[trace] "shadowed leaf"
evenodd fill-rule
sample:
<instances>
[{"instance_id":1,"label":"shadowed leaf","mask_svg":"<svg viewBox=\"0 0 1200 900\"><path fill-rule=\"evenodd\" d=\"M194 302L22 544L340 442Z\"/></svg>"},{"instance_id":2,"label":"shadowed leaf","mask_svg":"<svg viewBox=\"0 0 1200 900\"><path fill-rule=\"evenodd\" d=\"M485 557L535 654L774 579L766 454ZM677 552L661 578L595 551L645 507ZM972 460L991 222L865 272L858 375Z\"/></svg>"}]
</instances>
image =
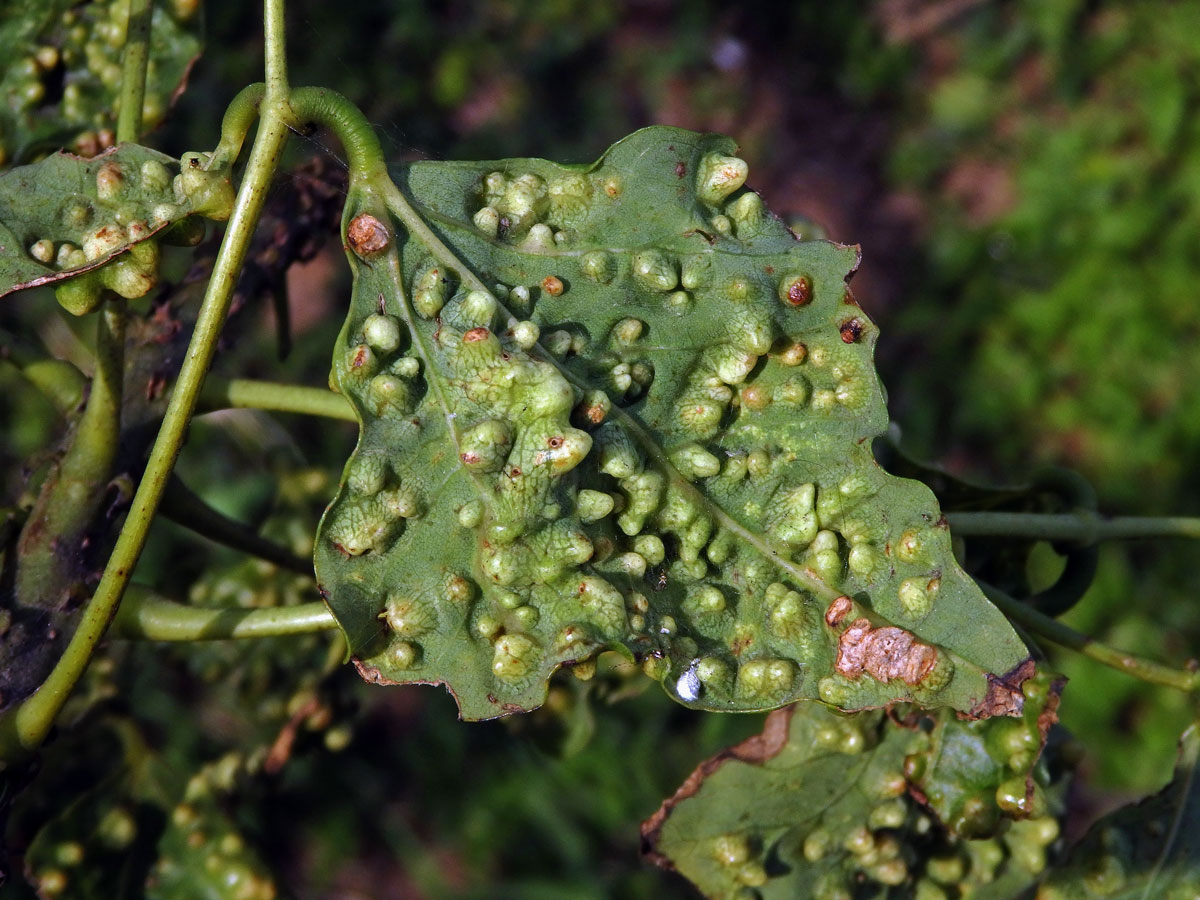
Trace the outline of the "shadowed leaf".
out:
<instances>
[{"instance_id":1,"label":"shadowed leaf","mask_svg":"<svg viewBox=\"0 0 1200 900\"><path fill-rule=\"evenodd\" d=\"M11 0L0 7L0 44L5 50L0 76L0 95L8 101L0 104L0 165L28 162L40 153L66 147L91 156L110 145L119 105L122 54L125 43L129 4L115 0ZM154 4L150 40L150 58L143 111L144 127L147 132L161 121L202 48L202 19L199 0L167 0Z\"/></svg>"},{"instance_id":2,"label":"shadowed leaf","mask_svg":"<svg viewBox=\"0 0 1200 900\"><path fill-rule=\"evenodd\" d=\"M1098 898L1185 900L1200 893L1200 789L1195 776L1200 747L1200 733L1193 724L1181 737L1179 762L1173 779L1161 792L1137 804L1125 807L1099 820L1038 889L1036 900L1092 900Z\"/></svg>"}]
</instances>

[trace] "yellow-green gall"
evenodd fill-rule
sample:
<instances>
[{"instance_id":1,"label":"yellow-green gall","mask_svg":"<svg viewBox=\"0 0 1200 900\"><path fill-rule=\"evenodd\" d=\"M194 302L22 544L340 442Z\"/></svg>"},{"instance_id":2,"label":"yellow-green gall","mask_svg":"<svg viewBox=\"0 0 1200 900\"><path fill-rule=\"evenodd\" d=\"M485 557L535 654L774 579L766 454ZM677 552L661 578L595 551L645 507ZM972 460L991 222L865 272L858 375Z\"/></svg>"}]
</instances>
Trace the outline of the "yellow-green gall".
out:
<instances>
[{"instance_id":1,"label":"yellow-green gall","mask_svg":"<svg viewBox=\"0 0 1200 900\"><path fill-rule=\"evenodd\" d=\"M537 649L533 641L526 635L519 633L505 633L494 640L492 668L493 673L501 679L514 680L526 676L532 669L536 661Z\"/></svg>"},{"instance_id":2,"label":"yellow-green gall","mask_svg":"<svg viewBox=\"0 0 1200 900\"><path fill-rule=\"evenodd\" d=\"M604 518L612 512L615 504L614 497L610 494L603 492L588 489L584 489L579 492L576 502L576 511L582 521L587 522L593 522Z\"/></svg>"},{"instance_id":3,"label":"yellow-green gall","mask_svg":"<svg viewBox=\"0 0 1200 900\"><path fill-rule=\"evenodd\" d=\"M486 206L476 212L473 217L473 222L478 229L489 237L496 237L498 233L501 217L498 211L494 207Z\"/></svg>"},{"instance_id":4,"label":"yellow-green gall","mask_svg":"<svg viewBox=\"0 0 1200 900\"><path fill-rule=\"evenodd\" d=\"M399 348L401 341L401 328L399 320L394 316L381 313L373 313L363 322L363 337L366 343L376 350L385 353L391 353Z\"/></svg>"},{"instance_id":5,"label":"yellow-green gall","mask_svg":"<svg viewBox=\"0 0 1200 900\"><path fill-rule=\"evenodd\" d=\"M652 291L665 292L674 290L680 281L675 264L663 252L651 249L638 252L633 256L631 266L634 279L642 286Z\"/></svg>"},{"instance_id":6,"label":"yellow-green gall","mask_svg":"<svg viewBox=\"0 0 1200 900\"><path fill-rule=\"evenodd\" d=\"M56 249L53 241L46 239L40 239L32 244L29 248L29 255L34 259L45 264L49 264L55 259Z\"/></svg>"},{"instance_id":7,"label":"yellow-green gall","mask_svg":"<svg viewBox=\"0 0 1200 900\"><path fill-rule=\"evenodd\" d=\"M710 206L718 206L730 195L744 184L748 175L748 164L739 158L714 152L705 155L700 161L697 171L696 194L700 201Z\"/></svg>"},{"instance_id":8,"label":"yellow-green gall","mask_svg":"<svg viewBox=\"0 0 1200 900\"><path fill-rule=\"evenodd\" d=\"M580 260L580 268L583 275L601 284L607 284L611 282L615 273L615 266L612 254L600 250L587 252Z\"/></svg>"}]
</instances>

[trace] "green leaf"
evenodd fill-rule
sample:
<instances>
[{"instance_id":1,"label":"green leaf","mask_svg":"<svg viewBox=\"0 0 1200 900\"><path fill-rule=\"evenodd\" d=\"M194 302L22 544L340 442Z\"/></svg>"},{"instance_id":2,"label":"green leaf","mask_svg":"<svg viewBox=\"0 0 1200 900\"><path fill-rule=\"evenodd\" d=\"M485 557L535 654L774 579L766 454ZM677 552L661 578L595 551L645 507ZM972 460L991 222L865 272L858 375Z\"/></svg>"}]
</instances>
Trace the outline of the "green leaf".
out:
<instances>
[{"instance_id":1,"label":"green leaf","mask_svg":"<svg viewBox=\"0 0 1200 900\"><path fill-rule=\"evenodd\" d=\"M39 154L68 146L90 156L110 146L118 108L129 3L118 0L11 0L0 7L0 44L5 50L4 65L0 72L0 123L0 165L29 162ZM151 23L150 54L143 114L145 131L154 128L163 118L174 97L182 90L187 74L202 48L202 22L199 0L166 0L155 4Z\"/></svg>"},{"instance_id":2,"label":"green leaf","mask_svg":"<svg viewBox=\"0 0 1200 900\"><path fill-rule=\"evenodd\" d=\"M1200 890L1200 786L1195 778L1200 749L1200 732L1194 724L1181 737L1179 759L1174 778L1158 794L1101 818L1072 850L1063 864L1048 875L1038 890L1037 900L1093 900L1097 898L1160 898L1174 900L1195 897Z\"/></svg>"},{"instance_id":3,"label":"green leaf","mask_svg":"<svg viewBox=\"0 0 1200 900\"><path fill-rule=\"evenodd\" d=\"M222 173L204 171L202 154L186 154L181 162L140 145L124 144L90 160L60 152L34 164L17 168L0 176L0 297L28 287L60 281L103 268L101 272L71 284L88 296L74 303L60 297L72 312L88 311L103 286L127 297L143 296L157 281L158 252L152 237L194 213L222 219L222 197L232 201L232 185Z\"/></svg>"},{"instance_id":4,"label":"green leaf","mask_svg":"<svg viewBox=\"0 0 1200 900\"><path fill-rule=\"evenodd\" d=\"M541 160L415 163L399 173L400 184L454 258L432 256L429 238L414 233L398 247L384 211L347 205L347 239L356 278L350 313L336 346L331 381L352 401L364 424L360 440L318 534L317 576L365 677L383 683L445 683L469 720L536 708L556 667L587 662L602 648L623 648L685 705L724 711L765 710L807 697L850 710L907 700L951 706L975 716L1019 713L1026 648L952 558L949 534L927 487L887 475L871 456L870 439L884 430L888 417L871 358L877 331L845 288L858 260L858 248L797 240L742 184L747 171L728 138L653 127L620 142L593 166L565 167Z\"/></svg>"},{"instance_id":5,"label":"green leaf","mask_svg":"<svg viewBox=\"0 0 1200 900\"><path fill-rule=\"evenodd\" d=\"M643 825L644 848L658 864L678 870L712 900L814 900L896 898L935 900L969 895L974 900L1010 900L1031 883L1046 866L1046 850L1058 837L1057 821L1043 811L1037 817L1008 823L1001 836L971 841L929 816L919 801L921 793L905 774L938 752L935 739L916 723L898 723L883 713L863 713L847 719L809 702L771 714L762 733L702 763L655 815ZM977 724L986 731L1009 725L1007 720L995 718ZM954 716L943 710L933 727L943 730Z\"/></svg>"}]
</instances>

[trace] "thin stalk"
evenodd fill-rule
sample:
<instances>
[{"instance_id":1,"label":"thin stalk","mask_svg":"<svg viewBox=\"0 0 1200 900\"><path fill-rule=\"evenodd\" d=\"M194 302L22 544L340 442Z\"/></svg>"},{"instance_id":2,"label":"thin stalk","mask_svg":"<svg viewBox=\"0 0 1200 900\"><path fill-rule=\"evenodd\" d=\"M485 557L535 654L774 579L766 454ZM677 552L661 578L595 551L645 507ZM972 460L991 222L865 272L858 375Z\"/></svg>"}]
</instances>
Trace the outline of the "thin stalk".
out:
<instances>
[{"instance_id":1,"label":"thin stalk","mask_svg":"<svg viewBox=\"0 0 1200 900\"><path fill-rule=\"evenodd\" d=\"M149 40L153 5L151 0L129 0L129 8L125 43L123 51L121 89L116 134L117 142L130 142L138 140L142 133L144 104L149 54Z\"/></svg>"},{"instance_id":2,"label":"thin stalk","mask_svg":"<svg viewBox=\"0 0 1200 900\"><path fill-rule=\"evenodd\" d=\"M286 37L284 11L284 0L265 0L264 7L265 77L267 95L283 103L290 92L288 78L286 52Z\"/></svg>"},{"instance_id":3,"label":"thin stalk","mask_svg":"<svg viewBox=\"0 0 1200 900\"><path fill-rule=\"evenodd\" d=\"M205 384L200 403L204 410L235 408L257 409L323 417L350 422L358 422L354 410L343 396L326 389L247 379L222 379L211 376Z\"/></svg>"},{"instance_id":4,"label":"thin stalk","mask_svg":"<svg viewBox=\"0 0 1200 900\"><path fill-rule=\"evenodd\" d=\"M1051 642L1075 651L1095 661L1149 683L1163 685L1189 692L1200 688L1200 672L1183 671L1115 649L1079 632L1017 600L1001 590L980 582L980 586L989 600L1009 618L1035 634Z\"/></svg>"},{"instance_id":5,"label":"thin stalk","mask_svg":"<svg viewBox=\"0 0 1200 900\"><path fill-rule=\"evenodd\" d=\"M193 607L159 597L135 587L131 587L113 623L110 633L113 638L162 641L191 641L263 638L311 633L336 629L336 621L323 602L317 601L294 606L253 609L218 609Z\"/></svg>"},{"instance_id":6,"label":"thin stalk","mask_svg":"<svg viewBox=\"0 0 1200 900\"><path fill-rule=\"evenodd\" d=\"M173 475L162 498L161 513L167 518L215 542L261 559L302 575L313 576L313 567L311 560L296 555L286 548L265 537L249 526L228 517L208 504L177 477Z\"/></svg>"},{"instance_id":7,"label":"thin stalk","mask_svg":"<svg viewBox=\"0 0 1200 900\"><path fill-rule=\"evenodd\" d=\"M148 531L180 450L234 292L239 273L289 133L287 125L287 98L274 88L287 78L282 68L282 0L267 0L268 62L274 74L262 103L262 117L233 210L177 381L132 505L96 590L83 612L68 646L43 684L17 708L0 716L0 759L11 760L36 749L45 738L112 619L146 541Z\"/></svg>"},{"instance_id":8,"label":"thin stalk","mask_svg":"<svg viewBox=\"0 0 1200 900\"><path fill-rule=\"evenodd\" d=\"M953 534L964 536L1013 537L1060 541L1070 541L1086 545L1107 540L1182 538L1200 539L1200 517L1139 517L1129 516L1105 517L1082 510L1076 513L1056 514L994 512L965 512L945 513Z\"/></svg>"}]
</instances>

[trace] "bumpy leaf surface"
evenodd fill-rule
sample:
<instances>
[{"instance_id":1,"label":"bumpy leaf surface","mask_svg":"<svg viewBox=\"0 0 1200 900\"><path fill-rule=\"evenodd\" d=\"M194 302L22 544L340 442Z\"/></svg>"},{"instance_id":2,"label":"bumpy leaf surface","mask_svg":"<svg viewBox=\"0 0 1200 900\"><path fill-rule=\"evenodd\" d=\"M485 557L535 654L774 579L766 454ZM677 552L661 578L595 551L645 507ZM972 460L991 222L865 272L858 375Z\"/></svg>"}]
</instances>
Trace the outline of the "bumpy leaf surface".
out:
<instances>
[{"instance_id":1,"label":"bumpy leaf surface","mask_svg":"<svg viewBox=\"0 0 1200 900\"><path fill-rule=\"evenodd\" d=\"M110 145L119 103L122 52L125 45L129 3L118 0L9 0L0 7L0 47L4 47L4 60L0 72L0 94L6 101L0 105L0 166L31 161L39 153L69 147L92 155L105 147L104 137ZM170 0L154 4L143 118L147 131L160 122L202 48L202 20L199 0Z\"/></svg>"},{"instance_id":2,"label":"bumpy leaf surface","mask_svg":"<svg viewBox=\"0 0 1200 900\"><path fill-rule=\"evenodd\" d=\"M626 648L678 700L693 707L730 711L771 709L804 697L852 710L903 700L954 707L977 716L1018 713L1025 647L953 560L948 532L928 488L887 475L871 456L870 442L888 423L883 394L871 363L876 329L846 290L859 250L826 242L799 242L743 185L747 170L728 139L654 127L616 144L595 165L571 168L532 158L480 163L422 162L400 171L398 183L449 250L436 256L417 235L401 240L379 210L348 209L346 237L356 278L351 309L335 351L332 381L358 409L364 429L337 496L322 521L316 551L318 578L365 677L379 682L445 683L469 720L531 709L544 701L547 677L559 666L583 664L603 648Z\"/></svg>"},{"instance_id":3,"label":"bumpy leaf surface","mask_svg":"<svg viewBox=\"0 0 1200 900\"><path fill-rule=\"evenodd\" d=\"M31 286L61 281L99 268L140 245L143 249L107 268L102 284L126 296L141 296L157 278L157 251L150 238L197 211L220 218L214 199L233 194L225 176L203 171L199 154L186 155L182 171L180 161L139 145L125 144L88 160L68 153L57 153L37 163L12 169L0 177L0 296Z\"/></svg>"},{"instance_id":4,"label":"bumpy leaf surface","mask_svg":"<svg viewBox=\"0 0 1200 900\"><path fill-rule=\"evenodd\" d=\"M713 900L815 900L892 898L1010 900L1030 884L1046 866L1047 848L1058 839L1058 822L1046 815L1009 822L1001 837L970 840L925 812L908 774L944 752L923 728L899 724L880 713L863 713L848 719L809 702L772 714L763 733L703 763L643 827L646 851L661 865L678 870ZM971 791L974 785L950 781L945 771L935 779L943 789ZM1009 725L1009 720L995 718L975 724L985 730ZM943 729L954 716L943 710L933 728Z\"/></svg>"}]
</instances>

